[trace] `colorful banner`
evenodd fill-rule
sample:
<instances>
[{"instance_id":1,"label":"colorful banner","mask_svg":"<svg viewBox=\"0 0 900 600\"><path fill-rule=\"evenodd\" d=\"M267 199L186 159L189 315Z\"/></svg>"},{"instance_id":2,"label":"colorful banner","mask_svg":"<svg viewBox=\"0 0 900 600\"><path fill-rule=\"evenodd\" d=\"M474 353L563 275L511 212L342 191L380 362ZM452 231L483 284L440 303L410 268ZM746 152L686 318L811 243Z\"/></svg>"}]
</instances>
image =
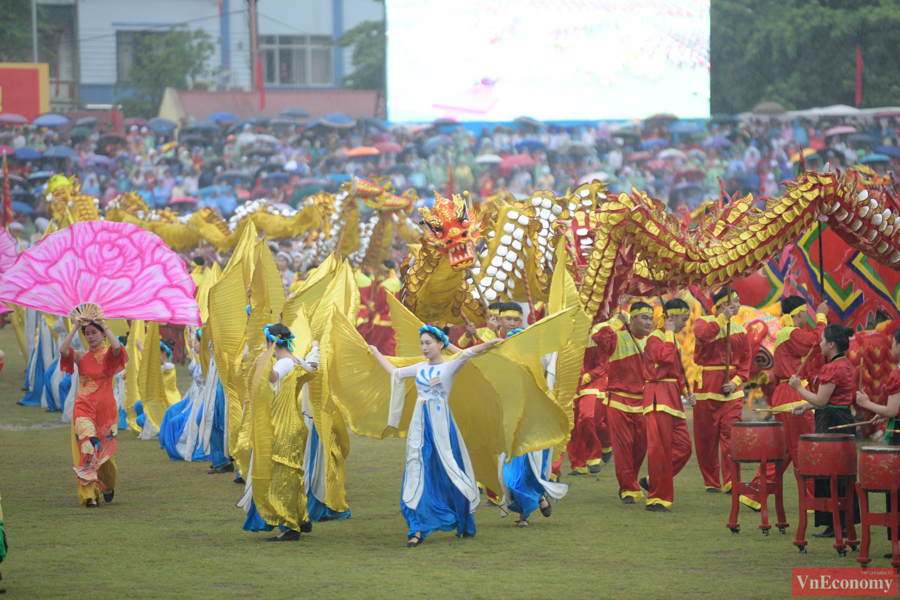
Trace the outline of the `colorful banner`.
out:
<instances>
[{"instance_id":1,"label":"colorful banner","mask_svg":"<svg viewBox=\"0 0 900 600\"><path fill-rule=\"evenodd\" d=\"M21 115L30 121L34 120L38 116L50 111L49 80L49 71L48 64L42 63L0 63L0 113L13 113Z\"/></svg>"}]
</instances>

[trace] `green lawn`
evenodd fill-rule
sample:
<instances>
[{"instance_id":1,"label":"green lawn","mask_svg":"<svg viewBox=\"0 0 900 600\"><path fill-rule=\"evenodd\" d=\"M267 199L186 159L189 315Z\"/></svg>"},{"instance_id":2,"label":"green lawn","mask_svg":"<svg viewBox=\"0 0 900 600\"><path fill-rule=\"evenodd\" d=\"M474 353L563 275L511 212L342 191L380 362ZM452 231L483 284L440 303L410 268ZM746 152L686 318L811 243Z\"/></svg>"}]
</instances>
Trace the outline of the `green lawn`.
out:
<instances>
[{"instance_id":1,"label":"green lawn","mask_svg":"<svg viewBox=\"0 0 900 600\"><path fill-rule=\"evenodd\" d=\"M25 363L18 354L11 327L0 330L0 346L8 355L0 380L0 489L11 548L7 562L0 565L8 598L366 598L483 598L493 600L523 598L789 598L791 566L856 567L853 557L838 558L829 541L811 539L808 556L800 556L788 535L761 536L758 516L743 510L740 516L745 530L735 536L726 529L731 496L705 493L694 458L676 481L676 503L671 514L646 513L642 504L626 507L618 500L612 463L597 476L565 478L571 489L548 520L536 515L529 530L515 529L512 517L500 520L497 510L481 506L476 514L478 537L463 541L448 533L432 535L419 549L405 549L406 528L398 506L404 458L403 440L378 441L354 437L348 464L348 495L354 516L351 520L318 524L297 543L262 543L268 535L242 531L243 512L234 506L242 490L228 475L207 476L208 464L171 462L156 442L141 442L124 433L116 454L119 471L115 502L92 511L78 507L67 427L57 426L59 414L18 406ZM789 522L797 523L796 489L791 477L787 502ZM888 549L882 530L877 530L872 554L879 557ZM179 368L183 390L190 380L185 369ZM872 566L887 567L889 562L878 557Z\"/></svg>"}]
</instances>

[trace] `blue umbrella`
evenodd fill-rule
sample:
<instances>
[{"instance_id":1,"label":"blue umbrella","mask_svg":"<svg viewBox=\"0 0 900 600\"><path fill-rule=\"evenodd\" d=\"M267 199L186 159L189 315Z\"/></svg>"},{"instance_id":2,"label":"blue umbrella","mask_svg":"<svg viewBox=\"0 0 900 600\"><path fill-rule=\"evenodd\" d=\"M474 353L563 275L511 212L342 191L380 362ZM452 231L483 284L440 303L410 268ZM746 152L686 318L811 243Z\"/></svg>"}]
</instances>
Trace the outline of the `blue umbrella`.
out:
<instances>
[{"instance_id":1,"label":"blue umbrella","mask_svg":"<svg viewBox=\"0 0 900 600\"><path fill-rule=\"evenodd\" d=\"M230 186L220 185L214 185L203 188L197 191L196 196L201 197L207 196L216 193L222 194L230 192L234 189Z\"/></svg>"},{"instance_id":2,"label":"blue umbrella","mask_svg":"<svg viewBox=\"0 0 900 600\"><path fill-rule=\"evenodd\" d=\"M248 119L248 122L259 125L263 125L269 122L271 119L270 117L263 115L257 115Z\"/></svg>"},{"instance_id":3,"label":"blue umbrella","mask_svg":"<svg viewBox=\"0 0 900 600\"><path fill-rule=\"evenodd\" d=\"M38 159L43 155L39 151L29 148L23 148L16 149L14 154L15 158L21 160L33 160Z\"/></svg>"},{"instance_id":4,"label":"blue umbrella","mask_svg":"<svg viewBox=\"0 0 900 600\"><path fill-rule=\"evenodd\" d=\"M890 162L890 157L884 154L871 154L864 157L860 160L860 163L865 164L881 162Z\"/></svg>"},{"instance_id":5,"label":"blue umbrella","mask_svg":"<svg viewBox=\"0 0 900 600\"><path fill-rule=\"evenodd\" d=\"M44 152L44 158L69 158L78 159L78 155L71 147L65 146L53 146Z\"/></svg>"},{"instance_id":6,"label":"blue umbrella","mask_svg":"<svg viewBox=\"0 0 900 600\"><path fill-rule=\"evenodd\" d=\"M516 150L520 152L527 150L544 149L545 145L540 139L536 138L525 138L515 145Z\"/></svg>"},{"instance_id":7,"label":"blue umbrella","mask_svg":"<svg viewBox=\"0 0 900 600\"><path fill-rule=\"evenodd\" d=\"M94 165L108 167L114 163L114 160L108 157L100 155L93 155L86 159L86 165Z\"/></svg>"},{"instance_id":8,"label":"blue umbrella","mask_svg":"<svg viewBox=\"0 0 900 600\"><path fill-rule=\"evenodd\" d=\"M34 208L24 202L13 200L11 203L13 211L20 213L31 214L35 212Z\"/></svg>"},{"instance_id":9,"label":"blue umbrella","mask_svg":"<svg viewBox=\"0 0 900 600\"><path fill-rule=\"evenodd\" d=\"M321 120L322 119L315 119L306 124L305 129L311 129L319 126L323 124Z\"/></svg>"},{"instance_id":10,"label":"blue umbrella","mask_svg":"<svg viewBox=\"0 0 900 600\"><path fill-rule=\"evenodd\" d=\"M666 148L670 146L670 141L660 138L648 138L640 143L640 149Z\"/></svg>"},{"instance_id":11,"label":"blue umbrella","mask_svg":"<svg viewBox=\"0 0 900 600\"><path fill-rule=\"evenodd\" d=\"M210 121L201 121L188 126L182 129L184 130L201 131L218 131L221 129L217 123Z\"/></svg>"},{"instance_id":12,"label":"blue umbrella","mask_svg":"<svg viewBox=\"0 0 900 600\"><path fill-rule=\"evenodd\" d=\"M280 116L293 118L298 119L305 119L311 116L309 112L301 108L295 107L291 107L280 111Z\"/></svg>"},{"instance_id":13,"label":"blue umbrella","mask_svg":"<svg viewBox=\"0 0 900 600\"><path fill-rule=\"evenodd\" d=\"M706 127L693 123L676 123L668 127L669 132L675 134L690 134L706 132Z\"/></svg>"},{"instance_id":14,"label":"blue umbrella","mask_svg":"<svg viewBox=\"0 0 900 600\"><path fill-rule=\"evenodd\" d=\"M71 120L63 115L52 113L48 113L38 116L32 123L31 125L43 127L52 127L69 124Z\"/></svg>"},{"instance_id":15,"label":"blue umbrella","mask_svg":"<svg viewBox=\"0 0 900 600\"><path fill-rule=\"evenodd\" d=\"M216 122L223 121L235 122L239 119L234 114L226 112L216 112L207 116L207 120Z\"/></svg>"},{"instance_id":16,"label":"blue umbrella","mask_svg":"<svg viewBox=\"0 0 900 600\"><path fill-rule=\"evenodd\" d=\"M387 131L389 126L386 122L376 118L367 116L368 117L364 117L364 121L366 124L382 130Z\"/></svg>"},{"instance_id":17,"label":"blue umbrella","mask_svg":"<svg viewBox=\"0 0 900 600\"><path fill-rule=\"evenodd\" d=\"M893 146L882 145L880 146L876 146L874 149L875 152L889 156L889 157L900 158L900 148Z\"/></svg>"},{"instance_id":18,"label":"blue umbrella","mask_svg":"<svg viewBox=\"0 0 900 600\"><path fill-rule=\"evenodd\" d=\"M50 171L40 171L38 172L34 172L29 175L27 179L28 181L32 181L41 179L46 180L53 176L54 173Z\"/></svg>"},{"instance_id":19,"label":"blue umbrella","mask_svg":"<svg viewBox=\"0 0 900 600\"><path fill-rule=\"evenodd\" d=\"M732 142L727 138L723 136L714 136L716 137L709 138L703 141L702 146L705 148L727 148L732 146Z\"/></svg>"},{"instance_id":20,"label":"blue umbrella","mask_svg":"<svg viewBox=\"0 0 900 600\"><path fill-rule=\"evenodd\" d=\"M428 139L424 144L423 149L426 154L434 153L439 147L452 144L452 138L446 135L437 135Z\"/></svg>"},{"instance_id":21,"label":"blue umbrella","mask_svg":"<svg viewBox=\"0 0 900 600\"><path fill-rule=\"evenodd\" d=\"M290 183L290 177L287 173L281 172L269 172L262 178L263 182L267 184L272 181L282 181L285 183Z\"/></svg>"},{"instance_id":22,"label":"blue umbrella","mask_svg":"<svg viewBox=\"0 0 900 600\"><path fill-rule=\"evenodd\" d=\"M351 128L356 125L356 119L355 119L344 113L336 112L326 114L320 120L322 124L335 128Z\"/></svg>"},{"instance_id":23,"label":"blue umbrella","mask_svg":"<svg viewBox=\"0 0 900 600\"><path fill-rule=\"evenodd\" d=\"M326 175L329 180L337 182L347 182L351 181L351 176L346 174L340 173L330 173Z\"/></svg>"},{"instance_id":24,"label":"blue umbrella","mask_svg":"<svg viewBox=\"0 0 900 600\"><path fill-rule=\"evenodd\" d=\"M149 128L155 132L165 132L167 133L173 131L176 127L176 123L167 119L159 117L156 117L149 120Z\"/></svg>"}]
</instances>

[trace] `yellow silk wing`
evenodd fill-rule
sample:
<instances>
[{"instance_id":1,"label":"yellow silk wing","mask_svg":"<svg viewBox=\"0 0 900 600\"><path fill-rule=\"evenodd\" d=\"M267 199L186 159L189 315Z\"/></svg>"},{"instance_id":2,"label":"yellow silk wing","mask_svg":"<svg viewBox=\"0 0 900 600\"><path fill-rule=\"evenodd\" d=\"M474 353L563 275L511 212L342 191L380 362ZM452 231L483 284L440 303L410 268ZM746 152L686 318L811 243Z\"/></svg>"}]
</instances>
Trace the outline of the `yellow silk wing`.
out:
<instances>
[{"instance_id":1,"label":"yellow silk wing","mask_svg":"<svg viewBox=\"0 0 900 600\"><path fill-rule=\"evenodd\" d=\"M125 402L126 420L130 431L136 435L140 433L136 420L135 404L141 400L141 387L139 381L140 366L143 360L143 356L137 345L139 339L143 345L145 333L145 322L141 320L132 320L125 351L129 358L125 366L125 379L126 395Z\"/></svg>"},{"instance_id":2,"label":"yellow silk wing","mask_svg":"<svg viewBox=\"0 0 900 600\"><path fill-rule=\"evenodd\" d=\"M166 391L161 370L159 324L155 322L147 322L147 331L143 343L144 349L138 378L144 411L153 426L159 429L168 406Z\"/></svg>"}]
</instances>

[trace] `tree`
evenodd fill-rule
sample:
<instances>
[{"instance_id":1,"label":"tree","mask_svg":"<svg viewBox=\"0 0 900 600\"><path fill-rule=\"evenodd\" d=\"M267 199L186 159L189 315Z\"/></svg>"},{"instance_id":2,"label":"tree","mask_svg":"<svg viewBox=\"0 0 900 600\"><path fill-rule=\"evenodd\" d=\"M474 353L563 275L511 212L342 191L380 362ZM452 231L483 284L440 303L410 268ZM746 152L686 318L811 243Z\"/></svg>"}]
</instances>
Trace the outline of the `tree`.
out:
<instances>
[{"instance_id":1,"label":"tree","mask_svg":"<svg viewBox=\"0 0 900 600\"><path fill-rule=\"evenodd\" d=\"M31 0L0 0L0 62L29 62L33 61ZM38 21L39 55L45 59L55 59L55 53L44 43L53 32L52 27L47 23L46 8L41 4L37 5Z\"/></svg>"},{"instance_id":2,"label":"tree","mask_svg":"<svg viewBox=\"0 0 900 600\"><path fill-rule=\"evenodd\" d=\"M761 101L778 101L789 110L837 104L854 105L856 69L854 52L859 44L866 67L863 73L863 107L896 105L900 99L900 55L897 41L900 37L900 2L894 0L711 0L711 112L743 113Z\"/></svg>"},{"instance_id":3,"label":"tree","mask_svg":"<svg viewBox=\"0 0 900 600\"><path fill-rule=\"evenodd\" d=\"M342 80L342 87L349 89L385 90L386 55L385 20L376 21L363 21L358 25L348 30L338 39L333 43L344 48L353 47L353 56L351 62L354 68L353 72Z\"/></svg>"},{"instance_id":4,"label":"tree","mask_svg":"<svg viewBox=\"0 0 900 600\"><path fill-rule=\"evenodd\" d=\"M215 50L215 42L207 32L201 29L194 30L173 27L164 35L149 33L135 36L132 65L125 80L117 85L117 90L131 94L121 102L127 115L150 117L157 115L166 87L185 89L199 78L214 74L208 67L208 62Z\"/></svg>"}]
</instances>

